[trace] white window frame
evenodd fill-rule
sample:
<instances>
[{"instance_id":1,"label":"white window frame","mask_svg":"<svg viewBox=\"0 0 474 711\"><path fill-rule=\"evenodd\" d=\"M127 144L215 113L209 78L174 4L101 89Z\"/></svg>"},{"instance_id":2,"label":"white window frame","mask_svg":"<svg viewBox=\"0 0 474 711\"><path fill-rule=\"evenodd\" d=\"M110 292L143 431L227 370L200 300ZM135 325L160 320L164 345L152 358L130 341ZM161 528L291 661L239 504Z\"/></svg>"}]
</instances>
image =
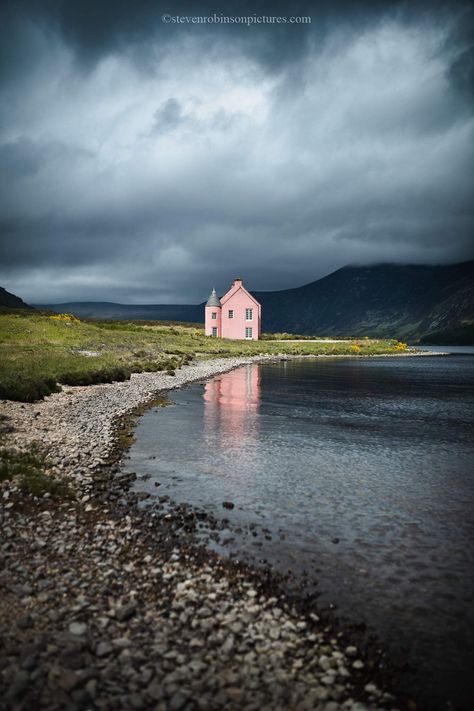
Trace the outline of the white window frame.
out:
<instances>
[{"instance_id":1,"label":"white window frame","mask_svg":"<svg viewBox=\"0 0 474 711\"><path fill-rule=\"evenodd\" d=\"M253 321L253 308L246 308L245 311L245 320L248 321Z\"/></svg>"},{"instance_id":2,"label":"white window frame","mask_svg":"<svg viewBox=\"0 0 474 711\"><path fill-rule=\"evenodd\" d=\"M218 328L216 327L212 327L212 335L213 337L217 337L218 335Z\"/></svg>"},{"instance_id":3,"label":"white window frame","mask_svg":"<svg viewBox=\"0 0 474 711\"><path fill-rule=\"evenodd\" d=\"M211 315L212 320L216 320L217 318L217 312L212 312Z\"/></svg>"},{"instance_id":4,"label":"white window frame","mask_svg":"<svg viewBox=\"0 0 474 711\"><path fill-rule=\"evenodd\" d=\"M228 317L229 319L233 319L234 317L234 311L233 309L229 309L228 312Z\"/></svg>"},{"instance_id":5,"label":"white window frame","mask_svg":"<svg viewBox=\"0 0 474 711\"><path fill-rule=\"evenodd\" d=\"M253 327L246 327L245 330L245 339L248 340L253 340Z\"/></svg>"}]
</instances>

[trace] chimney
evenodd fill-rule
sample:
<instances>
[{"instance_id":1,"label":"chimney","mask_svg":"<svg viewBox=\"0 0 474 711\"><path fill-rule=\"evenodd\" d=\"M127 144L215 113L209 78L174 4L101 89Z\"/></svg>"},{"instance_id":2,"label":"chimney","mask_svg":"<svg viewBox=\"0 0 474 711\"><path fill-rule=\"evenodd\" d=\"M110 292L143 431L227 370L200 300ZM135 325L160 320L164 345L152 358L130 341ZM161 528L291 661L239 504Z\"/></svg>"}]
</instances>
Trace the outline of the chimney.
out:
<instances>
[{"instance_id":1,"label":"chimney","mask_svg":"<svg viewBox=\"0 0 474 711\"><path fill-rule=\"evenodd\" d=\"M237 284L242 284L242 278L238 277L236 277L233 282L232 286L239 285Z\"/></svg>"}]
</instances>

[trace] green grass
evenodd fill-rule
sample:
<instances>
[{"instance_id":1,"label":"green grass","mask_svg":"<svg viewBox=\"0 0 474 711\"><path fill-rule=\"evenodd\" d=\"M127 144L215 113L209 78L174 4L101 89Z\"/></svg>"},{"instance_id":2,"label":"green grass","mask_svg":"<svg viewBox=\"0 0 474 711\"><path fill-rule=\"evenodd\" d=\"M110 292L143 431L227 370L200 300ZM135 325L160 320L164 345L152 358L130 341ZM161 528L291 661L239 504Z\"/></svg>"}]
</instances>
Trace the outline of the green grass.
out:
<instances>
[{"instance_id":1,"label":"green grass","mask_svg":"<svg viewBox=\"0 0 474 711\"><path fill-rule=\"evenodd\" d=\"M60 385L81 385L126 380L134 372L152 372L161 370L171 375L178 369L195 359L270 354L304 355L309 354L343 355L370 355L394 352L401 349L397 341L361 339L346 343L313 343L303 340L297 343L279 343L274 340L240 341L206 338L202 328L195 325L165 325L161 322L133 322L82 321L26 311L0 314L0 398L32 402L58 390Z\"/></svg>"},{"instance_id":2,"label":"green grass","mask_svg":"<svg viewBox=\"0 0 474 711\"><path fill-rule=\"evenodd\" d=\"M65 479L61 479L46 472L48 465L44 455L39 449L33 447L27 451L19 452L9 449L0 449L0 481L15 479L22 493L38 497L48 494L53 498L72 498L74 494L70 483Z\"/></svg>"}]
</instances>

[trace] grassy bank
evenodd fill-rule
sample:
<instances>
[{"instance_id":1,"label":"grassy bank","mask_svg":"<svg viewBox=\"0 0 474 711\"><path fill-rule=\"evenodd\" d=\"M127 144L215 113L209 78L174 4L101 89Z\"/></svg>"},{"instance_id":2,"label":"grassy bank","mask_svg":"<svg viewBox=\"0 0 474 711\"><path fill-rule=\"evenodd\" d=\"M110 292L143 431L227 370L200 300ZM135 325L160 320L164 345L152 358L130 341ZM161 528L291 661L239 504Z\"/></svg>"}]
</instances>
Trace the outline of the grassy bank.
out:
<instances>
[{"instance_id":1,"label":"grassy bank","mask_svg":"<svg viewBox=\"0 0 474 711\"><path fill-rule=\"evenodd\" d=\"M0 314L0 398L32 402L60 389L61 385L81 385L126 380L134 372L146 372L163 370L170 373L195 359L266 354L313 355L317 354L338 355L371 355L401 352L406 346L394 340L380 340L362 339L346 343L276 342L271 340L253 341L236 341L206 338L203 329L192 325L169 325L153 322L119 322L81 321L72 316L17 312Z\"/></svg>"},{"instance_id":2,"label":"grassy bank","mask_svg":"<svg viewBox=\"0 0 474 711\"><path fill-rule=\"evenodd\" d=\"M5 481L14 481L21 492L38 497L47 495L53 498L73 498L75 492L68 479L55 476L50 473L50 465L42 451L35 445L21 451L11 448L6 445L5 437L8 431L4 418L0 417L0 484Z\"/></svg>"},{"instance_id":3,"label":"grassy bank","mask_svg":"<svg viewBox=\"0 0 474 711\"><path fill-rule=\"evenodd\" d=\"M30 450L19 452L11 449L0 447L0 482L7 480L14 480L22 493L38 497L48 495L53 498L73 498L74 494L72 486L67 479L54 476L48 473L48 464L43 453L33 446Z\"/></svg>"}]
</instances>

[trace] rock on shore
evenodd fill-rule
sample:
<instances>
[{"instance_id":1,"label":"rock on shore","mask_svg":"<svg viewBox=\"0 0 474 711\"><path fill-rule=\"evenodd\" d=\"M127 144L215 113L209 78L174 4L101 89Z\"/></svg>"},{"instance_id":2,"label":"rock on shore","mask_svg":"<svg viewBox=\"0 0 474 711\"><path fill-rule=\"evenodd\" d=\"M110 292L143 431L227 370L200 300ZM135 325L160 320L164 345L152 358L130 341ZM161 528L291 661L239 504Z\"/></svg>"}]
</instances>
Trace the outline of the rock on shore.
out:
<instances>
[{"instance_id":1,"label":"rock on shore","mask_svg":"<svg viewBox=\"0 0 474 711\"><path fill-rule=\"evenodd\" d=\"M45 447L56 471L70 475L77 485L77 501L24 498L12 483L4 484L0 490L3 514L0 548L0 709L5 711L106 709L177 711L181 709L321 710L392 708L395 700L373 682L378 672L358 650L321 623L315 612L302 613L279 591L270 578L198 548L186 534L186 520L156 507L144 512L108 464L117 443L116 422L161 391L252 361L241 357L187 366L173 376L156 373L133 376L129 382L70 389L33 405L0 402L0 410L12 430L8 439L21 448L36 440Z\"/></svg>"}]
</instances>

